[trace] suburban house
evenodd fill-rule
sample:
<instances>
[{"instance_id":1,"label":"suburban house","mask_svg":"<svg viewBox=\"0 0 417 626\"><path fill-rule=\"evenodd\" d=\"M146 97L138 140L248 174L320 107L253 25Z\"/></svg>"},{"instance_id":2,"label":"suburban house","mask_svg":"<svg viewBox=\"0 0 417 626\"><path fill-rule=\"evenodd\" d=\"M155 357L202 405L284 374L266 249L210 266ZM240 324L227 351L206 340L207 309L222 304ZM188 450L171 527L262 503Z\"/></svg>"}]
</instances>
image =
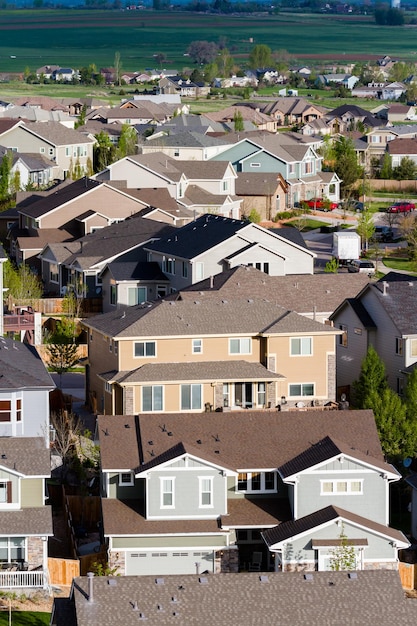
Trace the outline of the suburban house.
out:
<instances>
[{"instance_id":1,"label":"suburban house","mask_svg":"<svg viewBox=\"0 0 417 626\"><path fill-rule=\"evenodd\" d=\"M92 168L94 138L90 138L57 122L46 122L40 123L20 121L4 132L0 132L0 144L7 148L20 153L40 154L49 159L53 164L53 178L61 180L65 179L74 168L78 167L86 173Z\"/></svg>"},{"instance_id":2,"label":"suburban house","mask_svg":"<svg viewBox=\"0 0 417 626\"><path fill-rule=\"evenodd\" d=\"M283 576L278 573L247 573L236 576L220 575L213 577L190 575L171 575L155 580L155 576L114 578L105 576L74 579L69 598L55 598L51 623L54 626L90 626L93 620L102 626L113 626L118 622L126 626L136 626L139 620L147 620L148 626L161 626L161 617L166 624L180 620L184 624L202 624L207 622L237 626L260 623L291 624L295 626L305 626L307 609L309 613L308 622L311 626L321 626L325 623L361 623L366 615L377 616L379 626L392 626L400 615L402 626L413 626L416 620L416 609L414 601L406 598L397 572L383 571L363 571L355 573L337 572L318 572L313 575L294 573ZM308 607L302 602L294 602L294 598L308 598Z\"/></svg>"},{"instance_id":3,"label":"suburban house","mask_svg":"<svg viewBox=\"0 0 417 626\"><path fill-rule=\"evenodd\" d=\"M359 77L349 74L345 74L332 73L328 74L321 74L317 76L316 83L319 86L328 86L341 85L346 88L350 90L354 87L359 80Z\"/></svg>"},{"instance_id":4,"label":"suburban house","mask_svg":"<svg viewBox=\"0 0 417 626\"><path fill-rule=\"evenodd\" d=\"M404 83L398 82L370 82L367 86L357 87L353 88L351 93L352 97L369 98L373 98L381 100L397 100L407 91L407 87Z\"/></svg>"},{"instance_id":5,"label":"suburban house","mask_svg":"<svg viewBox=\"0 0 417 626\"><path fill-rule=\"evenodd\" d=\"M414 105L410 105L398 103L391 104L384 104L377 107L372 111L378 118L386 120L391 123L396 122L404 122L408 120L412 120L416 119L416 108Z\"/></svg>"},{"instance_id":6,"label":"suburban house","mask_svg":"<svg viewBox=\"0 0 417 626\"><path fill-rule=\"evenodd\" d=\"M105 313L82 321L88 332L87 401L98 406L98 412L109 414L130 414L153 411L160 413L219 410L224 411L234 408L251 408L320 406L336 400L335 339L342 331L309 319L271 301L242 298L202 300L198 296L193 300L160 300Z\"/></svg>"},{"instance_id":7,"label":"suburban house","mask_svg":"<svg viewBox=\"0 0 417 626\"><path fill-rule=\"evenodd\" d=\"M237 174L236 187L236 194L243 199L241 207L242 216L250 216L251 211L255 210L259 215L261 222L266 221L272 221L275 217L280 207L286 206L286 198L288 191L288 186L281 174L271 173L245 172L240 172Z\"/></svg>"},{"instance_id":8,"label":"suburban house","mask_svg":"<svg viewBox=\"0 0 417 626\"><path fill-rule=\"evenodd\" d=\"M210 299L250 298L272 300L276 303L311 319L323 323L327 323L331 314L346 298L355 297L369 282L368 275L361 273L333 274L326 273L279 276L267 275L260 270L250 266L237 266L184 288L178 293L177 298L183 300L187 299L192 300L197 297L203 302Z\"/></svg>"},{"instance_id":9,"label":"suburban house","mask_svg":"<svg viewBox=\"0 0 417 626\"><path fill-rule=\"evenodd\" d=\"M304 98L289 96L287 97L281 97L270 103L265 104L260 108L261 112L272 117L276 121L278 126L291 126L296 125L300 126L305 123L317 119L321 118L325 110Z\"/></svg>"},{"instance_id":10,"label":"suburban house","mask_svg":"<svg viewBox=\"0 0 417 626\"><path fill-rule=\"evenodd\" d=\"M161 76L158 85L161 94L176 94L187 97L196 97L194 98L205 96L210 93L210 86L206 85L203 83L198 83L194 82L189 79L184 79L178 75Z\"/></svg>"},{"instance_id":11,"label":"suburban house","mask_svg":"<svg viewBox=\"0 0 417 626\"><path fill-rule=\"evenodd\" d=\"M177 291L206 278L212 277L226 269L242 265L250 265L270 275L313 274L315 253L308 250L300 233L294 229L287 228L274 230L268 230L257 224L244 220L236 220L210 214L206 214L187 224L170 236L161 239L147 246L148 260L158 262L164 272L169 276L172 288Z\"/></svg>"},{"instance_id":12,"label":"suburban house","mask_svg":"<svg viewBox=\"0 0 417 626\"><path fill-rule=\"evenodd\" d=\"M277 121L271 116L262 112L257 106L256 108L242 104L237 104L215 112L206 113L205 116L209 119L219 123L234 124L238 116L242 121L244 123L250 123L253 125L253 129L257 128L264 131L275 133L277 129Z\"/></svg>"},{"instance_id":13,"label":"suburban house","mask_svg":"<svg viewBox=\"0 0 417 626\"><path fill-rule=\"evenodd\" d=\"M27 262L38 267L37 257L47 243L56 243L72 240L121 221L147 207L147 203L129 194L127 189L123 189L85 177L40 195L36 193L29 197L25 196L17 207L19 214L19 226L11 232L11 255L18 263Z\"/></svg>"},{"instance_id":14,"label":"suburban house","mask_svg":"<svg viewBox=\"0 0 417 626\"><path fill-rule=\"evenodd\" d=\"M349 396L351 382L359 377L362 362L370 345L374 347L385 364L388 385L402 396L405 387L407 372L417 362L417 331L415 311L417 304L417 283L413 277L404 276L404 280L398 280L388 274L384 279L375 283L370 283L354 298L348 298L329 316L335 327L343 331L337 346L337 389Z\"/></svg>"},{"instance_id":15,"label":"suburban house","mask_svg":"<svg viewBox=\"0 0 417 626\"><path fill-rule=\"evenodd\" d=\"M162 152L151 154L145 154L128 156L110 165L104 170L93 177L98 181L114 181L121 180L126 181L127 187L136 188L167 189L172 197L182 206L199 214L205 213L209 210L214 213L228 217L239 218L241 201L235 194L235 187L236 173L232 165L228 162L200 161L180 161L174 158L170 158Z\"/></svg>"},{"instance_id":16,"label":"suburban house","mask_svg":"<svg viewBox=\"0 0 417 626\"><path fill-rule=\"evenodd\" d=\"M232 146L224 150L218 155L212 158L212 161L230 161L237 173L244 172L273 173L280 174L287 184L288 188L284 204L277 206L276 210L284 210L298 202L312 198L325 196L334 202L338 202L340 197L340 179L334 172L322 172L322 158L304 135L299 135L298 139L286 133L275 135L268 133L262 133L240 139Z\"/></svg>"},{"instance_id":17,"label":"suburban house","mask_svg":"<svg viewBox=\"0 0 417 626\"><path fill-rule=\"evenodd\" d=\"M392 167L396 167L400 166L404 158L412 161L417 165L417 138L409 139L401 138L397 138L387 143L386 151L391 158Z\"/></svg>"},{"instance_id":18,"label":"suburban house","mask_svg":"<svg viewBox=\"0 0 417 626\"><path fill-rule=\"evenodd\" d=\"M26 344L0 337L0 421L0 558L1 568L8 571L0 573L0 586L7 585L13 587L48 587L47 538L53 534L51 508L45 505L45 480L50 476L49 425L49 393L56 387L36 351Z\"/></svg>"},{"instance_id":19,"label":"suburban house","mask_svg":"<svg viewBox=\"0 0 417 626\"><path fill-rule=\"evenodd\" d=\"M109 278L109 283L104 290L100 271L120 257L126 262L144 262L148 259L144 246L163 236L172 235L176 229L162 221L148 219L146 212L144 216L140 214L96 231L77 240L63 243L46 243L39 254L41 274L46 292L51 295L64 294L70 285L78 294L88 298L103 298L109 305L118 303L123 289L116 296L113 280ZM157 281L158 290L153 295L153 300L167 293L168 289L168 278L162 279L162 272L151 264L147 271L142 273L142 277L145 281L147 299L152 297L152 284ZM141 291L137 291L135 297L140 298ZM125 298L121 298L121 302L125 302ZM140 303L140 299L134 303Z\"/></svg>"},{"instance_id":20,"label":"suburban house","mask_svg":"<svg viewBox=\"0 0 417 626\"><path fill-rule=\"evenodd\" d=\"M185 128L182 132L176 132L172 134L170 127L160 133L156 133L146 138L140 145L141 154L148 154L156 152L161 152L167 155L168 157L182 161L205 161L215 156L224 149L225 145L230 145L226 137L216 137L203 133L201 128L194 130Z\"/></svg>"},{"instance_id":21,"label":"suburban house","mask_svg":"<svg viewBox=\"0 0 417 626\"><path fill-rule=\"evenodd\" d=\"M384 460L372 411L249 411L178 414L139 413L135 415L100 415L97 426L101 457L103 530L108 546L109 565L122 575L200 574L245 571L323 571L332 569L332 555L345 536L354 549L355 570L398 569L398 550L410 545L404 534L389 527L389 484L402 478L398 471Z\"/></svg>"},{"instance_id":22,"label":"suburban house","mask_svg":"<svg viewBox=\"0 0 417 626\"><path fill-rule=\"evenodd\" d=\"M6 154L10 154L12 161L10 172L10 180L18 187L17 191L28 188L48 187L53 181L53 163L43 155L39 154L20 154L4 147L0 145L0 161Z\"/></svg>"}]
</instances>

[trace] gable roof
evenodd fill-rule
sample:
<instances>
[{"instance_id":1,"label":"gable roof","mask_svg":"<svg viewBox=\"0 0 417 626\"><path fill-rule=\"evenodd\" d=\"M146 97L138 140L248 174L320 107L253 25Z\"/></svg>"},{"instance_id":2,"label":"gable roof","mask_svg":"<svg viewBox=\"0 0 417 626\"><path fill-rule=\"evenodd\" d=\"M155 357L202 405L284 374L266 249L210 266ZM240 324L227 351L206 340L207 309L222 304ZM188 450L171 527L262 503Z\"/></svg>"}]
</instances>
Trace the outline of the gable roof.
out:
<instances>
[{"instance_id":1,"label":"gable roof","mask_svg":"<svg viewBox=\"0 0 417 626\"><path fill-rule=\"evenodd\" d=\"M271 412L246 410L228 412L226 417L223 413L166 414L162 416L150 413L137 416L98 416L98 429L100 440L102 468L108 470L119 468L140 468L151 462L156 465L171 457L176 446L182 446L180 454L189 448L197 449L199 458L215 459L218 466L232 468L236 471L257 468L274 469L282 466L311 448L327 436L343 442L346 450L351 452L352 456L360 453L382 465L387 472L393 470L384 460L373 414L371 410L280 412Z\"/></svg>"},{"instance_id":2,"label":"gable roof","mask_svg":"<svg viewBox=\"0 0 417 626\"><path fill-rule=\"evenodd\" d=\"M141 613L149 626L159 626L178 622L189 625L218 624L237 626L273 623L277 625L288 624L295 626L321 626L335 624L355 626L377 622L381 626L391 626L396 623L405 626L414 626L417 618L417 607L414 600L405 597L397 571L358 571L355 580L351 579L347 572L312 572L313 580L306 580L303 572L284 573L271 572L262 576L258 573L221 574L205 577L194 575L176 575L164 576L160 584L156 584L155 576L94 577L94 603L89 602L89 585L87 577L73 579L70 604L75 605L76 619L72 626L88 626L93 622L102 626L112 626L117 623L127 626L136 626ZM137 601L138 611L131 610ZM177 598L178 602L172 605L172 597Z\"/></svg>"},{"instance_id":3,"label":"gable roof","mask_svg":"<svg viewBox=\"0 0 417 626\"><path fill-rule=\"evenodd\" d=\"M50 452L45 443L45 439L41 436L37 437L0 437L0 467L11 470L13 472L25 476L50 476L51 467L50 462ZM0 514L0 523L2 516Z\"/></svg>"},{"instance_id":4,"label":"gable roof","mask_svg":"<svg viewBox=\"0 0 417 626\"><path fill-rule=\"evenodd\" d=\"M389 282L385 281L369 284L368 288L376 297L379 303L385 310L401 334L417 334L417 317L415 313L417 306L417 283L413 280L409 281L401 281Z\"/></svg>"},{"instance_id":5,"label":"gable roof","mask_svg":"<svg viewBox=\"0 0 417 626\"><path fill-rule=\"evenodd\" d=\"M26 344L0 337L0 390L43 388L47 390L51 390L55 388L55 384L39 356L35 348Z\"/></svg>"},{"instance_id":6,"label":"gable roof","mask_svg":"<svg viewBox=\"0 0 417 626\"><path fill-rule=\"evenodd\" d=\"M402 544L406 542L405 537L402 532L363 517L336 506L330 505L301 518L284 522L274 528L266 530L262 534L264 540L269 547L273 546L294 537L313 530L317 527L337 519L341 518L347 522L366 528L372 532L388 537Z\"/></svg>"},{"instance_id":7,"label":"gable roof","mask_svg":"<svg viewBox=\"0 0 417 626\"><path fill-rule=\"evenodd\" d=\"M95 142L95 139L87 137L86 135L82 134L75 130L68 128L59 122L46 121L41 124L34 122L28 122L21 126L22 128L52 144L57 147L65 145L82 144L91 144Z\"/></svg>"},{"instance_id":8,"label":"gable roof","mask_svg":"<svg viewBox=\"0 0 417 626\"><path fill-rule=\"evenodd\" d=\"M104 183L85 177L80 179L50 192L43 197L28 206L23 207L19 204L17 208L19 212L35 219L45 215L64 204L69 202L102 185Z\"/></svg>"}]
</instances>

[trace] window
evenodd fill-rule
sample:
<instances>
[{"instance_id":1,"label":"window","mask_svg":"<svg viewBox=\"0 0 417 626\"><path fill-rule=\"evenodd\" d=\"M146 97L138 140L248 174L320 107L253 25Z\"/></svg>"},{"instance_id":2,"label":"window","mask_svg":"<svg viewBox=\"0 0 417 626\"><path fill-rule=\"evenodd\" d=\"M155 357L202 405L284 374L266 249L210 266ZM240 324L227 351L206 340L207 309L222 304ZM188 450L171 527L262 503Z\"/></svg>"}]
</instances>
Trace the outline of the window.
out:
<instances>
[{"instance_id":1,"label":"window","mask_svg":"<svg viewBox=\"0 0 417 626\"><path fill-rule=\"evenodd\" d=\"M348 341L347 326L342 324L340 324L339 327L339 329L343 331L343 334L339 336L339 345L346 347L348 346Z\"/></svg>"},{"instance_id":2,"label":"window","mask_svg":"<svg viewBox=\"0 0 417 626\"><path fill-rule=\"evenodd\" d=\"M40 147L40 153L43 154L45 153L45 148L44 147Z\"/></svg>"},{"instance_id":3,"label":"window","mask_svg":"<svg viewBox=\"0 0 417 626\"><path fill-rule=\"evenodd\" d=\"M202 394L202 389L200 384L185 384L181 386L181 410L201 410Z\"/></svg>"},{"instance_id":4,"label":"window","mask_svg":"<svg viewBox=\"0 0 417 626\"><path fill-rule=\"evenodd\" d=\"M203 350L203 344L202 339L193 339L192 342L192 353L195 354L202 354Z\"/></svg>"},{"instance_id":5,"label":"window","mask_svg":"<svg viewBox=\"0 0 417 626\"><path fill-rule=\"evenodd\" d=\"M237 491L254 492L262 492L275 491L277 490L276 477L276 472L245 472L238 474L237 487Z\"/></svg>"},{"instance_id":6,"label":"window","mask_svg":"<svg viewBox=\"0 0 417 626\"><path fill-rule=\"evenodd\" d=\"M70 157L71 156L71 152L72 148L70 146L66 146L65 151L65 155L66 157Z\"/></svg>"},{"instance_id":7,"label":"window","mask_svg":"<svg viewBox=\"0 0 417 626\"><path fill-rule=\"evenodd\" d=\"M163 411L163 385L155 385L153 386L144 386L142 389L142 410L145 412Z\"/></svg>"},{"instance_id":8,"label":"window","mask_svg":"<svg viewBox=\"0 0 417 626\"><path fill-rule=\"evenodd\" d=\"M150 341L148 342L134 342L134 357L156 357L156 341Z\"/></svg>"},{"instance_id":9,"label":"window","mask_svg":"<svg viewBox=\"0 0 417 626\"><path fill-rule=\"evenodd\" d=\"M206 507L213 507L213 479L210 477L199 477L199 508Z\"/></svg>"},{"instance_id":10,"label":"window","mask_svg":"<svg viewBox=\"0 0 417 626\"><path fill-rule=\"evenodd\" d=\"M156 291L157 293L157 298L163 298L166 294L167 296L167 286L163 285L157 285Z\"/></svg>"},{"instance_id":11,"label":"window","mask_svg":"<svg viewBox=\"0 0 417 626\"><path fill-rule=\"evenodd\" d=\"M229 354L251 354L251 338L235 338L229 340Z\"/></svg>"},{"instance_id":12,"label":"window","mask_svg":"<svg viewBox=\"0 0 417 626\"><path fill-rule=\"evenodd\" d=\"M412 339L410 342L410 356L413 357L417 357L417 339Z\"/></svg>"},{"instance_id":13,"label":"window","mask_svg":"<svg viewBox=\"0 0 417 626\"><path fill-rule=\"evenodd\" d=\"M59 282L59 278L58 265L56 264L50 264L49 268L50 270L50 282L58 283Z\"/></svg>"},{"instance_id":14,"label":"window","mask_svg":"<svg viewBox=\"0 0 417 626\"><path fill-rule=\"evenodd\" d=\"M179 149L175 148L177 149L174 149L174 157L178 157L180 156L180 152Z\"/></svg>"},{"instance_id":15,"label":"window","mask_svg":"<svg viewBox=\"0 0 417 626\"><path fill-rule=\"evenodd\" d=\"M223 191L228 191L228 181L225 181L224 179L223 184Z\"/></svg>"},{"instance_id":16,"label":"window","mask_svg":"<svg viewBox=\"0 0 417 626\"><path fill-rule=\"evenodd\" d=\"M291 174L295 173L295 165L294 163L290 163L289 165L288 163L288 173Z\"/></svg>"},{"instance_id":17,"label":"window","mask_svg":"<svg viewBox=\"0 0 417 626\"><path fill-rule=\"evenodd\" d=\"M223 383L223 407L229 407L229 396L230 394L229 383Z\"/></svg>"},{"instance_id":18,"label":"window","mask_svg":"<svg viewBox=\"0 0 417 626\"><path fill-rule=\"evenodd\" d=\"M174 478L160 478L161 488L161 508L175 508L174 495Z\"/></svg>"},{"instance_id":19,"label":"window","mask_svg":"<svg viewBox=\"0 0 417 626\"><path fill-rule=\"evenodd\" d=\"M11 503L12 501L12 483L9 481L1 481L0 484L0 503Z\"/></svg>"},{"instance_id":20,"label":"window","mask_svg":"<svg viewBox=\"0 0 417 626\"><path fill-rule=\"evenodd\" d=\"M398 337L396 337L395 340L395 347L396 355L398 355L402 356L403 352L403 339Z\"/></svg>"},{"instance_id":21,"label":"window","mask_svg":"<svg viewBox=\"0 0 417 626\"><path fill-rule=\"evenodd\" d=\"M111 285L110 288L110 304L112 305L116 305L117 301L117 285Z\"/></svg>"},{"instance_id":22,"label":"window","mask_svg":"<svg viewBox=\"0 0 417 626\"><path fill-rule=\"evenodd\" d=\"M134 484L134 473L132 472L127 472L123 473L119 473L119 486L133 486Z\"/></svg>"},{"instance_id":23,"label":"window","mask_svg":"<svg viewBox=\"0 0 417 626\"><path fill-rule=\"evenodd\" d=\"M314 383L306 383L302 384L289 384L289 397L295 397L314 396Z\"/></svg>"},{"instance_id":24,"label":"window","mask_svg":"<svg viewBox=\"0 0 417 626\"><path fill-rule=\"evenodd\" d=\"M175 275L175 259L163 257L163 263L162 267L163 271L170 274Z\"/></svg>"},{"instance_id":25,"label":"window","mask_svg":"<svg viewBox=\"0 0 417 626\"><path fill-rule=\"evenodd\" d=\"M350 495L354 494L361 495L363 494L363 480L347 480L341 481L333 480L331 481L321 481L321 495Z\"/></svg>"},{"instance_id":26,"label":"window","mask_svg":"<svg viewBox=\"0 0 417 626\"><path fill-rule=\"evenodd\" d=\"M261 166L261 164L259 163L250 163L250 167L255 168L260 168Z\"/></svg>"},{"instance_id":27,"label":"window","mask_svg":"<svg viewBox=\"0 0 417 626\"><path fill-rule=\"evenodd\" d=\"M112 392L112 387L111 383L110 383L106 381L105 384L105 392L111 394Z\"/></svg>"},{"instance_id":28,"label":"window","mask_svg":"<svg viewBox=\"0 0 417 626\"><path fill-rule=\"evenodd\" d=\"M311 161L309 162L305 162L304 165L304 173L307 174L311 174L313 171L313 165Z\"/></svg>"},{"instance_id":29,"label":"window","mask_svg":"<svg viewBox=\"0 0 417 626\"><path fill-rule=\"evenodd\" d=\"M404 394L404 378L402 377L397 377L396 382L397 393L399 396L403 396Z\"/></svg>"},{"instance_id":30,"label":"window","mask_svg":"<svg viewBox=\"0 0 417 626\"><path fill-rule=\"evenodd\" d=\"M196 281L198 281L203 280L204 276L204 263L200 262L196 262L195 265L195 277Z\"/></svg>"},{"instance_id":31,"label":"window","mask_svg":"<svg viewBox=\"0 0 417 626\"><path fill-rule=\"evenodd\" d=\"M117 356L118 354L118 342L116 341L114 341L114 355Z\"/></svg>"},{"instance_id":32,"label":"window","mask_svg":"<svg viewBox=\"0 0 417 626\"><path fill-rule=\"evenodd\" d=\"M11 420L11 400L0 400L0 422L10 422Z\"/></svg>"},{"instance_id":33,"label":"window","mask_svg":"<svg viewBox=\"0 0 417 626\"><path fill-rule=\"evenodd\" d=\"M25 562L26 558L26 542L25 537L2 537L0 540L0 560L9 563L19 561Z\"/></svg>"},{"instance_id":34,"label":"window","mask_svg":"<svg viewBox=\"0 0 417 626\"><path fill-rule=\"evenodd\" d=\"M298 338L291 338L291 356L312 356L312 337L300 337Z\"/></svg>"},{"instance_id":35,"label":"window","mask_svg":"<svg viewBox=\"0 0 417 626\"><path fill-rule=\"evenodd\" d=\"M182 263L182 277L184 278L188 278L188 262L184 261Z\"/></svg>"},{"instance_id":36,"label":"window","mask_svg":"<svg viewBox=\"0 0 417 626\"><path fill-rule=\"evenodd\" d=\"M147 291L146 287L128 287L127 291L128 295L128 306L132 306L146 302L147 298Z\"/></svg>"},{"instance_id":37,"label":"window","mask_svg":"<svg viewBox=\"0 0 417 626\"><path fill-rule=\"evenodd\" d=\"M257 402L258 406L265 406L266 402L266 383L264 382L259 382L257 386Z\"/></svg>"},{"instance_id":38,"label":"window","mask_svg":"<svg viewBox=\"0 0 417 626\"><path fill-rule=\"evenodd\" d=\"M16 421L21 421L22 417L22 401L21 399L17 399L16 402Z\"/></svg>"}]
</instances>

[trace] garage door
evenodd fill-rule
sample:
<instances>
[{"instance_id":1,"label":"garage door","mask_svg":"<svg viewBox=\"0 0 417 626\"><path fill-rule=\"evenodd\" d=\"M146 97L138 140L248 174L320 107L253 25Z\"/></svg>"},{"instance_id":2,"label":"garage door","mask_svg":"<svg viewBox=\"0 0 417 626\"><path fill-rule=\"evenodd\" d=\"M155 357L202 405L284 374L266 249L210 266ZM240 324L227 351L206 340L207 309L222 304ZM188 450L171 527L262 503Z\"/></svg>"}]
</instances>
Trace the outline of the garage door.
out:
<instances>
[{"instance_id":1,"label":"garage door","mask_svg":"<svg viewBox=\"0 0 417 626\"><path fill-rule=\"evenodd\" d=\"M196 563L199 563L198 569L199 573L208 570L210 573L214 571L213 562L214 553L203 551L153 552L133 552L126 552L126 575L153 575L186 574L195 574L197 570Z\"/></svg>"}]
</instances>

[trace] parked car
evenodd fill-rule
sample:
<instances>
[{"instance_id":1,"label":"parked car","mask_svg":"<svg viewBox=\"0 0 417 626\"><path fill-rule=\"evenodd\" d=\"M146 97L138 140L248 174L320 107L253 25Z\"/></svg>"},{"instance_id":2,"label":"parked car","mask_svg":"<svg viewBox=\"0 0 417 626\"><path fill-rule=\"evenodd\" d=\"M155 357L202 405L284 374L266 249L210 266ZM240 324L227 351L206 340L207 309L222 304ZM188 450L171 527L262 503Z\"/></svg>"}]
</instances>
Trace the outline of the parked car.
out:
<instances>
[{"instance_id":1,"label":"parked car","mask_svg":"<svg viewBox=\"0 0 417 626\"><path fill-rule=\"evenodd\" d=\"M375 268L374 264L370 261L364 260L353 260L348 267L348 272L353 273L366 273L369 275L375 274Z\"/></svg>"},{"instance_id":2,"label":"parked car","mask_svg":"<svg viewBox=\"0 0 417 626\"><path fill-rule=\"evenodd\" d=\"M358 201L354 199L344 199L346 200L341 200L338 206L339 209L343 210L358 211L362 211L364 210L364 206L363 202Z\"/></svg>"},{"instance_id":3,"label":"parked car","mask_svg":"<svg viewBox=\"0 0 417 626\"><path fill-rule=\"evenodd\" d=\"M389 226L376 226L375 229L374 234L374 238L376 241L387 242L392 242L394 238L394 236L393 229Z\"/></svg>"},{"instance_id":4,"label":"parked car","mask_svg":"<svg viewBox=\"0 0 417 626\"><path fill-rule=\"evenodd\" d=\"M330 211L334 210L338 208L338 204L322 198L314 198L306 201L306 203L310 209L315 209L325 211Z\"/></svg>"},{"instance_id":5,"label":"parked car","mask_svg":"<svg viewBox=\"0 0 417 626\"><path fill-rule=\"evenodd\" d=\"M414 203L403 201L405 202L397 202L390 206L387 210L387 212L392 213L404 213L414 211L416 207Z\"/></svg>"}]
</instances>

